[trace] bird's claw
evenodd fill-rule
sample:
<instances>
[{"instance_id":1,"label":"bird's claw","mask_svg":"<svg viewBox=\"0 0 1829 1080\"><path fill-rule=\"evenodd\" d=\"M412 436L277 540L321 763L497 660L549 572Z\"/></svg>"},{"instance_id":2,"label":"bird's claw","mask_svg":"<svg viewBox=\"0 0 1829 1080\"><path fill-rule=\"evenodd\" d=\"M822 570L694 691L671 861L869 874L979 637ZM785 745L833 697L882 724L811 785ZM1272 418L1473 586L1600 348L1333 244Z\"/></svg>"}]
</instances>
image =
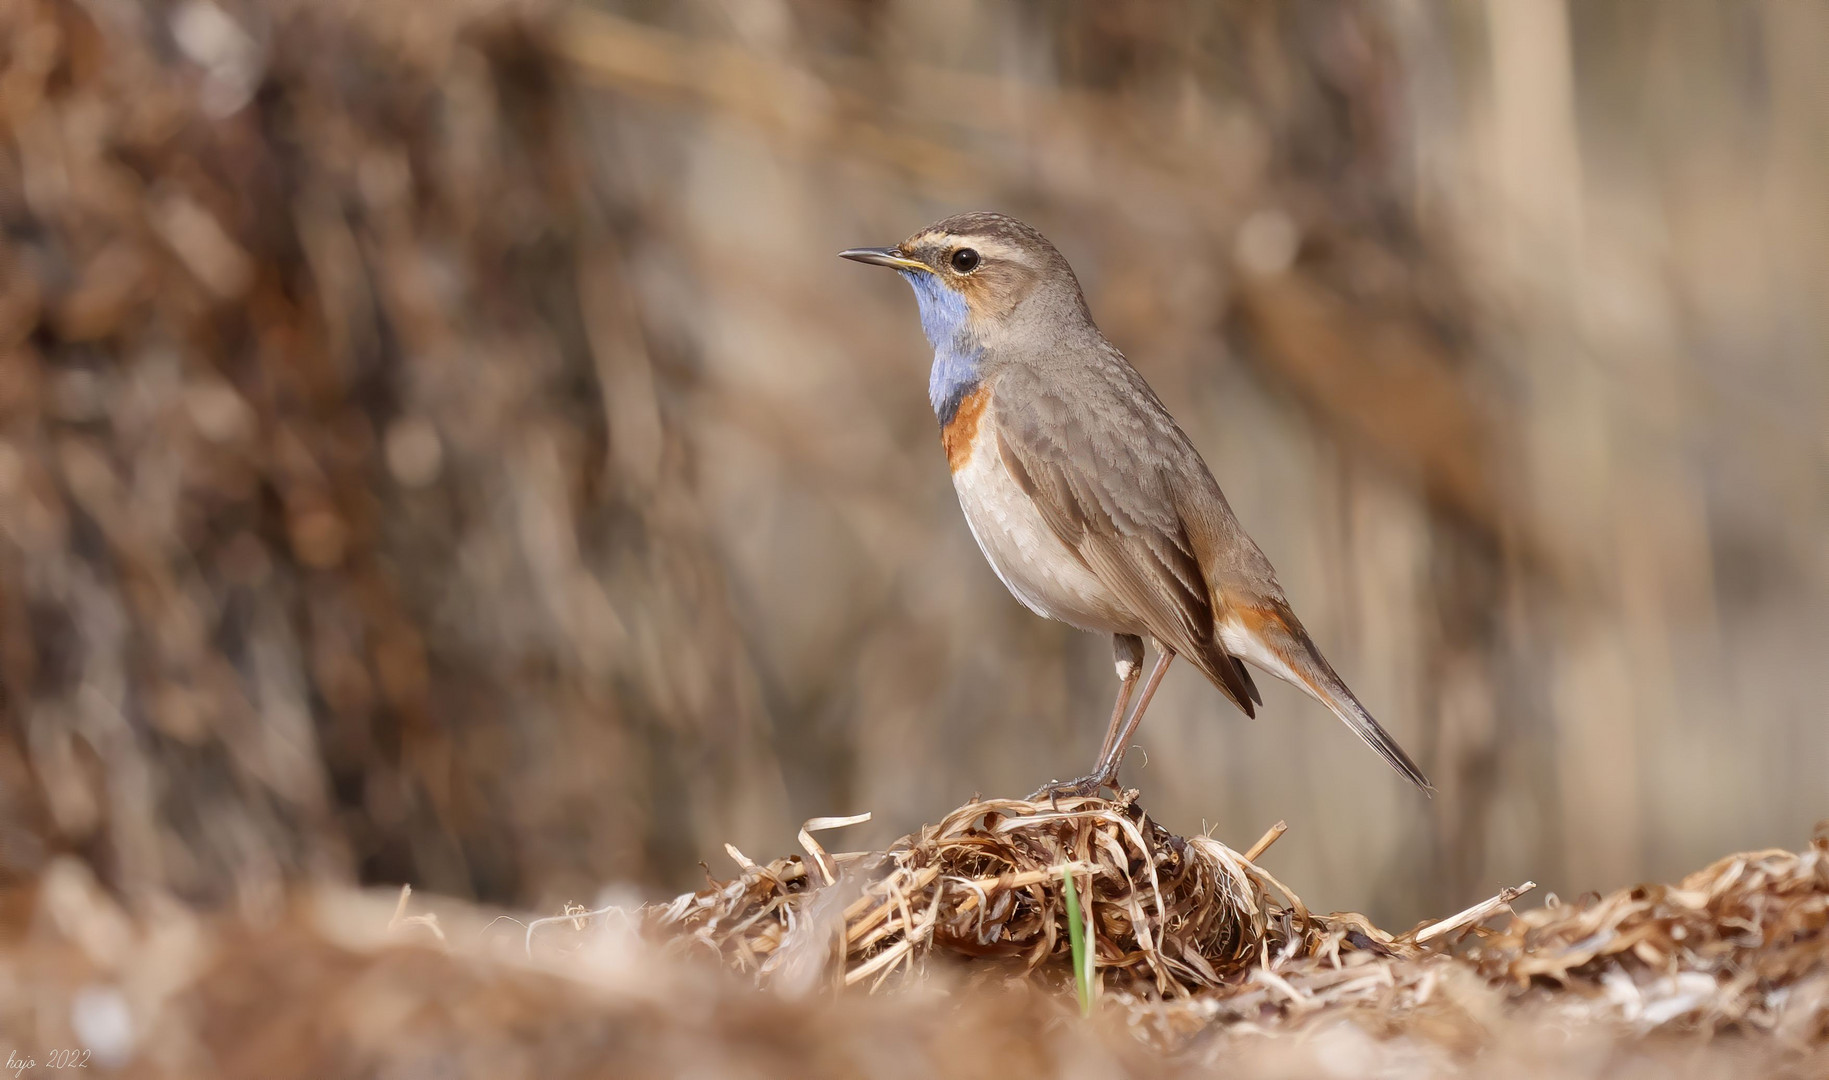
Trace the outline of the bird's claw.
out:
<instances>
[{"instance_id":1,"label":"bird's claw","mask_svg":"<svg viewBox=\"0 0 1829 1080\"><path fill-rule=\"evenodd\" d=\"M1037 802L1045 800L1054 808L1056 799L1063 796L1083 798L1097 796L1108 787L1117 790L1115 780L1095 775L1088 775L1069 781L1052 781L1030 795L1028 801Z\"/></svg>"}]
</instances>

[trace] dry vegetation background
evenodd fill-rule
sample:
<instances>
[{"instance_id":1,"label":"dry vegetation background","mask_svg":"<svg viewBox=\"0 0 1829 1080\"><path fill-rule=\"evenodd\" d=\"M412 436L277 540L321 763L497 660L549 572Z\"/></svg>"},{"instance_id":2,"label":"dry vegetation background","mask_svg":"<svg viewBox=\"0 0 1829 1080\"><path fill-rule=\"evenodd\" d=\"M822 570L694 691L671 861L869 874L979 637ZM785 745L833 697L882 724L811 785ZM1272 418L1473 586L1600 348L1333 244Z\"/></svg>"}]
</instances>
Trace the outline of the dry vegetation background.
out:
<instances>
[{"instance_id":1,"label":"dry vegetation background","mask_svg":"<svg viewBox=\"0 0 1829 1080\"><path fill-rule=\"evenodd\" d=\"M4 0L0 30L0 876L22 887L73 855L128 904L226 905L261 916L298 880L385 883L548 910L619 884L657 895L694 885L728 840L753 853L788 851L803 818L872 810L847 846L878 846L980 793L1009 796L1084 770L1112 692L1107 644L1031 617L997 585L958 515L924 394L925 347L904 285L832 257L965 208L1000 208L1037 224L1075 263L1096 316L1188 428L1325 650L1441 789L1424 803L1315 706L1277 687L1253 724L1185 669L1170 675L1125 774L1168 828L1244 842L1286 817L1276 872L1317 910L1352 908L1395 926L1454 910L1526 877L1566 894L1679 875L1734 849L1801 845L1826 803L1829 611L1829 215L1829 9L1813 3L1079 4L777 0L609 3Z\"/></svg>"}]
</instances>

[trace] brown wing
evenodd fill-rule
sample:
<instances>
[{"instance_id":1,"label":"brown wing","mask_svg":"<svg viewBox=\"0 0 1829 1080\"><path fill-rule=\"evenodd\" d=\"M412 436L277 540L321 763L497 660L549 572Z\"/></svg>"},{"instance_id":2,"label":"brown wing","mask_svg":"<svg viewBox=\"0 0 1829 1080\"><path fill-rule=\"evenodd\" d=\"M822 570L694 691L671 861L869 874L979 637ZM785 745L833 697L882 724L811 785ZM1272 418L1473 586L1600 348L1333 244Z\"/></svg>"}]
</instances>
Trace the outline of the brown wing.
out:
<instances>
[{"instance_id":1,"label":"brown wing","mask_svg":"<svg viewBox=\"0 0 1829 1080\"><path fill-rule=\"evenodd\" d=\"M1243 665L1218 641L1210 588L1172 494L1168 472L1179 451L1171 432L1135 398L1105 386L1079 387L1072 400L1031 373L1019 369L1002 372L995 393L994 424L1002 463L1034 503L1050 528L1164 645L1193 662L1249 716L1254 715L1253 702L1261 700Z\"/></svg>"}]
</instances>

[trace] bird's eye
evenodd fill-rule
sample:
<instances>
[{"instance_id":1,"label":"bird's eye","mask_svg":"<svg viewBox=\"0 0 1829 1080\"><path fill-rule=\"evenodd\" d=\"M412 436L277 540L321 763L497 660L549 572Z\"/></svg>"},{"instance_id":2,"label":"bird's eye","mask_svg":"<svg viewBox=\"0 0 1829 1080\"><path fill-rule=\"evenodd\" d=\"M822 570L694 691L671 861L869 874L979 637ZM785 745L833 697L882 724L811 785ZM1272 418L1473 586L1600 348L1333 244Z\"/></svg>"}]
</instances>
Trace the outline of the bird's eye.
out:
<instances>
[{"instance_id":1,"label":"bird's eye","mask_svg":"<svg viewBox=\"0 0 1829 1080\"><path fill-rule=\"evenodd\" d=\"M967 274L974 270L980 263L980 256L975 250L968 248L960 248L952 253L950 260L951 267L960 274Z\"/></svg>"}]
</instances>

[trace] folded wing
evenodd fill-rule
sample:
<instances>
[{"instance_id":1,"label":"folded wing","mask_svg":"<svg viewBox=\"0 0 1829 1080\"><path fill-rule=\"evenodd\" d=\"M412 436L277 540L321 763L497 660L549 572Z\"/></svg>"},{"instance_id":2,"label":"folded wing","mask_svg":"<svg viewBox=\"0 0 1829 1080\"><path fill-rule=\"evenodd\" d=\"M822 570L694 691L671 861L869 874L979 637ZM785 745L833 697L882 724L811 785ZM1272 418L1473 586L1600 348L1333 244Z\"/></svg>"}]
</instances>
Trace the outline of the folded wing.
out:
<instances>
[{"instance_id":1,"label":"folded wing","mask_svg":"<svg viewBox=\"0 0 1829 1080\"><path fill-rule=\"evenodd\" d=\"M1027 373L1012 372L1004 377L1016 385L999 385L994 416L998 450L1006 470L1033 502L1048 527L1162 644L1193 663L1250 717L1260 697L1245 668L1218 639L1211 591L1163 470L1162 433L1144 416L1111 401L1116 395L1098 395L1077 409Z\"/></svg>"}]
</instances>

